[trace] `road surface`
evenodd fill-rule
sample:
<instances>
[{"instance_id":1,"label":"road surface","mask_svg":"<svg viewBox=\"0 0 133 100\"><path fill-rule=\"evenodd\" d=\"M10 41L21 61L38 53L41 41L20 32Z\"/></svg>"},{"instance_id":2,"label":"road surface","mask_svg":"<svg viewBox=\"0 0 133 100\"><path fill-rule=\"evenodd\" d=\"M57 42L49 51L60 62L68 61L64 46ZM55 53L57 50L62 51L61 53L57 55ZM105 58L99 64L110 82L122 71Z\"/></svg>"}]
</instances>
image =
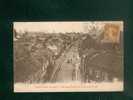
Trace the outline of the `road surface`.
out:
<instances>
[{"instance_id":1,"label":"road surface","mask_svg":"<svg viewBox=\"0 0 133 100\"><path fill-rule=\"evenodd\" d=\"M77 75L75 68L76 70L76 64L79 63L78 58L77 60L78 53L77 48L76 48L73 46L69 47L71 48L66 49L64 53L56 60L55 69L55 71L52 77L52 81L55 82L71 82L76 80L79 75ZM74 46L76 44L75 42Z\"/></svg>"}]
</instances>

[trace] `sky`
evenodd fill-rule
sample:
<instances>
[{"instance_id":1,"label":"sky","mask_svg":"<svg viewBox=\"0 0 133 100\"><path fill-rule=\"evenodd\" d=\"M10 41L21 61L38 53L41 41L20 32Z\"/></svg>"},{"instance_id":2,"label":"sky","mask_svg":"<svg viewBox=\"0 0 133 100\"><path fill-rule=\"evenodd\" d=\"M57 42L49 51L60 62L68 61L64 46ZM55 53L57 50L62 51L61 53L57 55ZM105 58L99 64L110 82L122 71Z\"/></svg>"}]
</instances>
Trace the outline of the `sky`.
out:
<instances>
[{"instance_id":1,"label":"sky","mask_svg":"<svg viewBox=\"0 0 133 100\"><path fill-rule=\"evenodd\" d=\"M13 24L14 28L17 32L21 32L24 33L25 31L30 32L41 32L54 33L52 32L56 33L60 33L59 32L63 33L68 32L86 32L86 31L85 27L87 26L95 25L93 24L94 23L96 23L95 26L96 24L100 30L101 29L105 23L113 23L120 24L123 30L123 22L121 21L112 21L106 22L108 21L99 22L101 21L97 22L95 22L91 23L93 22L89 21L84 21L82 22L14 22Z\"/></svg>"}]
</instances>

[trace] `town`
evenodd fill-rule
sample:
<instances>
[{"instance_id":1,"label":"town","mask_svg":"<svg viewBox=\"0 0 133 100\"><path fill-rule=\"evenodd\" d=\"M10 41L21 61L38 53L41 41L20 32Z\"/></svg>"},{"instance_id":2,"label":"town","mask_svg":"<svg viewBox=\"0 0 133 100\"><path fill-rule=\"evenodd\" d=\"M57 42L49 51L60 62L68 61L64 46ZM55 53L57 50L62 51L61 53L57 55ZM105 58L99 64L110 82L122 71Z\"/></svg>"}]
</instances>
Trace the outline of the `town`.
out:
<instances>
[{"instance_id":1,"label":"town","mask_svg":"<svg viewBox=\"0 0 133 100\"><path fill-rule=\"evenodd\" d=\"M115 80L120 81L124 80L123 79L123 65L122 61L123 57L122 52L123 54L122 45L122 31L120 31L119 26L111 24L106 24L103 31L99 34L100 33L97 33L96 29L92 29L92 31L87 33L77 32L56 33L37 32L39 33L33 32L26 32L22 34L19 34L14 28L14 41L13 39L14 45L14 82L17 83L45 83L49 82L51 83L66 82L64 83L71 82L80 82L87 83L95 81L96 82L111 82ZM96 34L91 35L92 32Z\"/></svg>"}]
</instances>

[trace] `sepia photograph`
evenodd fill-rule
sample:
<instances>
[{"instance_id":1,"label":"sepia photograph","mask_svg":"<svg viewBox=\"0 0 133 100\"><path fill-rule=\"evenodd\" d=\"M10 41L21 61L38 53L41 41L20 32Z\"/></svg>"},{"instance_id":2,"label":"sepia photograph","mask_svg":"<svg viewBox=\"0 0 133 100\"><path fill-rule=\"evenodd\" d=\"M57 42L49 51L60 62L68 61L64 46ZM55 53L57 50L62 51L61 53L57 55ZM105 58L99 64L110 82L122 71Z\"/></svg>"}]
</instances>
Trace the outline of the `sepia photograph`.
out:
<instances>
[{"instance_id":1,"label":"sepia photograph","mask_svg":"<svg viewBox=\"0 0 133 100\"><path fill-rule=\"evenodd\" d=\"M13 22L13 58L14 66L13 64L14 82L14 92L94 92L123 91L124 89L124 67L123 60L124 56L123 52L124 48L123 43L124 25L124 21L51 21L47 22L44 21L40 22Z\"/></svg>"}]
</instances>

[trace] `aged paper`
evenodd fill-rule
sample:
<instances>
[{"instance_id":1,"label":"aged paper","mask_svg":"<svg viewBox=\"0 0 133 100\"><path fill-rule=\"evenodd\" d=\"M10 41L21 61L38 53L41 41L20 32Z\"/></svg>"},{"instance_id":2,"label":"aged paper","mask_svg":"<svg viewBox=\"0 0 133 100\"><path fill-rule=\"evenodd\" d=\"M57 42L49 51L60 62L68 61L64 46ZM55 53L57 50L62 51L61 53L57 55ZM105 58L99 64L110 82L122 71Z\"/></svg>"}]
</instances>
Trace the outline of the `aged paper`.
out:
<instances>
[{"instance_id":1,"label":"aged paper","mask_svg":"<svg viewBox=\"0 0 133 100\"><path fill-rule=\"evenodd\" d=\"M123 86L124 82L123 72L124 68L123 63L123 21L79 21L61 22L55 21L57 22L14 22L13 26L14 62L14 92L95 92L99 91L103 92L108 91L122 91L124 90Z\"/></svg>"}]
</instances>

